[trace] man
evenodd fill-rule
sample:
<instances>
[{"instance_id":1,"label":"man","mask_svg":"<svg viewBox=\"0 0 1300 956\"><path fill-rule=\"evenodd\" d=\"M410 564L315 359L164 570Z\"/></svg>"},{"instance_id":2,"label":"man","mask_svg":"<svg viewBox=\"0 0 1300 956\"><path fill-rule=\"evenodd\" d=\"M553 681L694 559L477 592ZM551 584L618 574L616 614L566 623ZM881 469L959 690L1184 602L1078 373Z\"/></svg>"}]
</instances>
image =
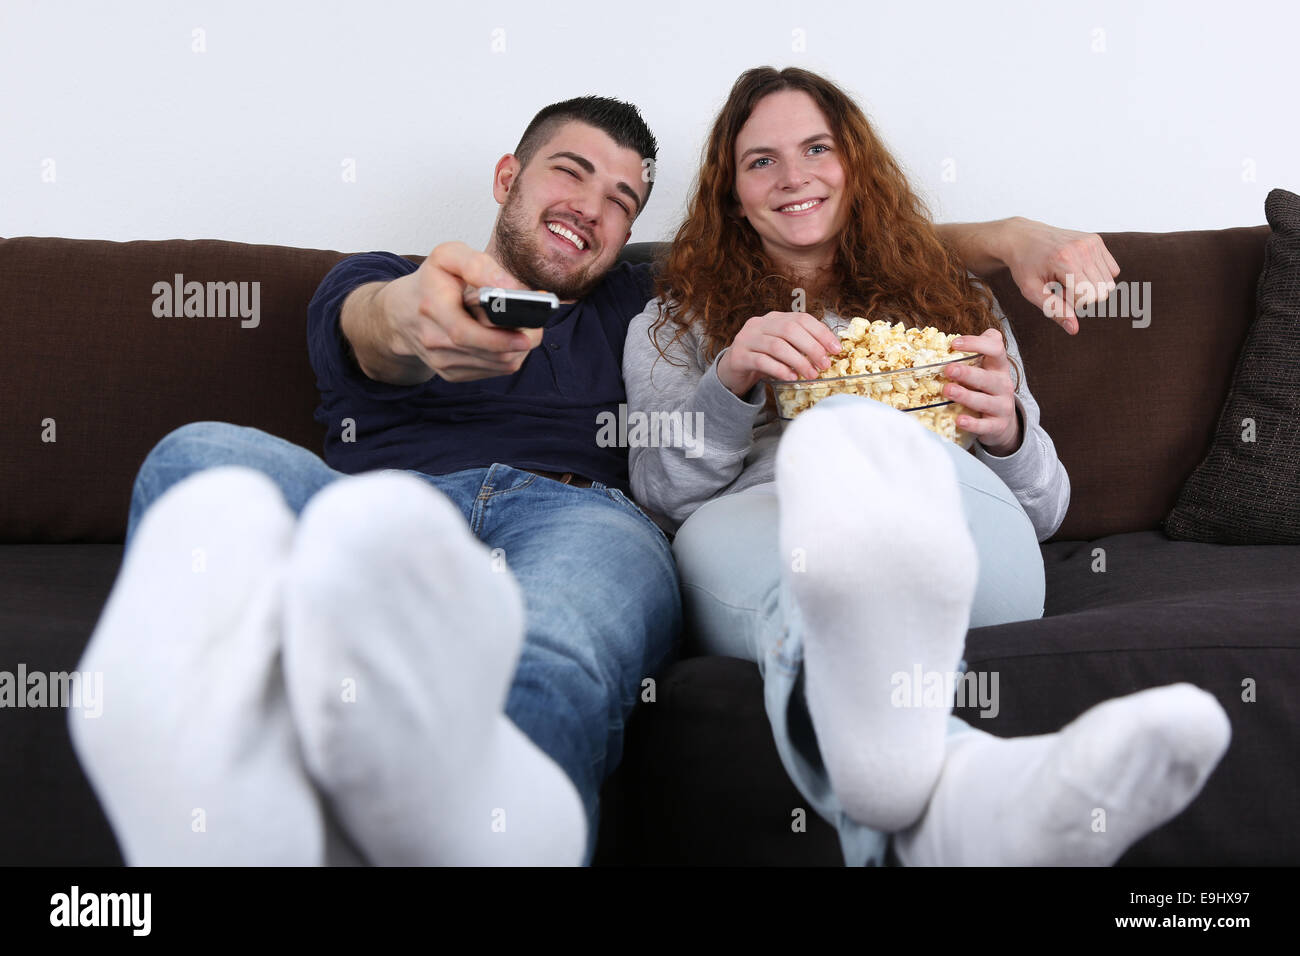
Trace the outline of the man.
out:
<instances>
[{"instance_id":1,"label":"man","mask_svg":"<svg viewBox=\"0 0 1300 956\"><path fill-rule=\"evenodd\" d=\"M458 243L438 245L420 267L386 252L348 257L326 275L309 308L308 346L323 398L316 418L328 427L324 460L264 432L213 422L190 424L166 436L148 455L134 485L124 566L80 666L103 673L111 703L100 721L72 723L73 740L130 863L579 863L592 857L600 784L621 758L623 724L644 684L669 661L682 620L677 580L666 537L627 497L626 450L596 443L598 416L625 401L620 369L626 326L651 296L649 269L615 262L652 190L656 142L634 106L585 96L543 108L495 170L492 192L502 207L484 253ZM1097 238L1012 219L1000 224L942 227L973 269L1009 264L1027 292L1071 270L1102 290L1117 271ZM496 328L465 299L477 287L549 289L565 303L542 330Z\"/></svg>"}]
</instances>

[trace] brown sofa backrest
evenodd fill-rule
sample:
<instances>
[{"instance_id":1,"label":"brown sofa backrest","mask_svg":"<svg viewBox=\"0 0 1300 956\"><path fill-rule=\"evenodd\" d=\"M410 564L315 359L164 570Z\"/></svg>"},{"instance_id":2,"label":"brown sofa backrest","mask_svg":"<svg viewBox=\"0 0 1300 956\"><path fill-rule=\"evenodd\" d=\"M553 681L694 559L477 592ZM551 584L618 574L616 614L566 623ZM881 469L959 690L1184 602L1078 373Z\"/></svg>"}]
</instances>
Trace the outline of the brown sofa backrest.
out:
<instances>
[{"instance_id":1,"label":"brown sofa backrest","mask_svg":"<svg viewBox=\"0 0 1300 956\"><path fill-rule=\"evenodd\" d=\"M132 482L143 457L164 434L189 421L219 420L261 428L319 453L324 434L312 417L318 398L305 344L306 307L322 277L343 253L205 240L115 242L26 237L0 240L0 374L8 396L0 413L0 542L120 541L123 537ZM1152 282L1152 324L1141 330L1118 318L1086 319L1079 337L1068 337L1019 296L1005 274L993 280L995 291L1014 324L1035 396L1073 482L1072 505L1058 538L1084 538L1155 527L1208 446L1243 335L1250 320L1267 227L1204 232L1108 235L1105 239L1123 268L1122 281ZM260 324L245 328L240 317L155 317L155 283L173 284L178 273L185 282L260 282Z\"/></svg>"},{"instance_id":2,"label":"brown sofa backrest","mask_svg":"<svg viewBox=\"0 0 1300 956\"><path fill-rule=\"evenodd\" d=\"M990 282L1008 316L1021 349L1030 387L1042 410L1042 420L1072 481L1071 506L1055 540L1090 540L1110 534L1156 528L1174 504L1183 483L1208 450L1244 336L1254 317L1255 294L1268 226L1209 231L1102 234L1121 269L1117 282L1150 284L1149 326L1137 329L1127 317L1082 318L1078 336L1068 336L1021 295L1005 270Z\"/></svg>"},{"instance_id":3,"label":"brown sofa backrest","mask_svg":"<svg viewBox=\"0 0 1300 956\"><path fill-rule=\"evenodd\" d=\"M149 449L169 431L190 421L219 420L261 428L320 453L324 432L312 419L318 396L306 349L306 307L322 278L343 253L209 240L116 242L26 237L0 240L0 326L5 334L0 370L8 396L0 415L0 541L122 541L134 475ZM155 282L174 284L177 273L187 282L259 282L259 324L245 328L240 317L155 317ZM43 422L53 419L55 441L49 443Z\"/></svg>"}]
</instances>

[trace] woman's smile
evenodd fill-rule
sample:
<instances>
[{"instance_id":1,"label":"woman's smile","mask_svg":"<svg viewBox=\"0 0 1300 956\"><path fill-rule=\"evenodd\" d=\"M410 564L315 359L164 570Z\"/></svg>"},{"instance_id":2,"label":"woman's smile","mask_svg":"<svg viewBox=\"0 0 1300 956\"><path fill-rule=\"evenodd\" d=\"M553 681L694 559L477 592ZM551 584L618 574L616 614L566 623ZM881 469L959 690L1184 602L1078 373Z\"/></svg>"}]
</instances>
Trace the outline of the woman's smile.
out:
<instances>
[{"instance_id":1,"label":"woman's smile","mask_svg":"<svg viewBox=\"0 0 1300 956\"><path fill-rule=\"evenodd\" d=\"M792 203L778 207L775 211L790 216L801 216L822 210L826 196Z\"/></svg>"}]
</instances>

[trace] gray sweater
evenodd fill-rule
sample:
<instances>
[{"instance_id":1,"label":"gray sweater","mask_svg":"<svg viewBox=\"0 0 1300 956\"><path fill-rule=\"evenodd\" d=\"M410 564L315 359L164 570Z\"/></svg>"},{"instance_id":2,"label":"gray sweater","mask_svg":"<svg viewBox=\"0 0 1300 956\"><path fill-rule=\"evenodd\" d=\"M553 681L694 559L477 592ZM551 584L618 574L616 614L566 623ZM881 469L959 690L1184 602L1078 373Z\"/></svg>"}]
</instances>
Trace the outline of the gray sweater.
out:
<instances>
[{"instance_id":1,"label":"gray sweater","mask_svg":"<svg viewBox=\"0 0 1300 956\"><path fill-rule=\"evenodd\" d=\"M765 407L765 390L761 382L742 400L722 384L716 371L725 349L711 364L704 361L702 340L694 326L684 332L668 353L674 362L666 362L650 339L650 329L660 313L656 298L630 323L622 367L628 396L630 486L638 503L675 529L705 501L773 481L776 447L786 423ZM1004 457L992 455L976 441L971 452L1003 480L1029 515L1040 543L1056 531L1065 515L1070 499L1070 482L1050 437L1039 424L1040 408L1030 392L1017 344L1002 309L993 305L1005 337L1007 354L1022 371L1016 401L1024 433L1019 449ZM833 332L847 325L848 321L831 314L824 319ZM670 324L659 330L659 339L666 347L676 329Z\"/></svg>"}]
</instances>

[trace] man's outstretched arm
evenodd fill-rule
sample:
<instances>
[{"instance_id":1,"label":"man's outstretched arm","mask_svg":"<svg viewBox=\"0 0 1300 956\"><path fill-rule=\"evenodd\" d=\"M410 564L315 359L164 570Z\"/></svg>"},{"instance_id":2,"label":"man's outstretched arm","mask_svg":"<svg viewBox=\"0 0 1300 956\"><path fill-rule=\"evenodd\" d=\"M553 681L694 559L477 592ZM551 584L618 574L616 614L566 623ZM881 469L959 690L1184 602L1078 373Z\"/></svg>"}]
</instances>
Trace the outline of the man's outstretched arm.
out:
<instances>
[{"instance_id":1,"label":"man's outstretched arm","mask_svg":"<svg viewBox=\"0 0 1300 956\"><path fill-rule=\"evenodd\" d=\"M953 248L969 270L979 275L988 275L1003 267L1008 267L1022 294L1072 335L1079 331L1075 308L1110 295L1120 268L1098 235L1055 227L1022 217L1012 217L1008 219L979 223L946 223L935 226L941 239ZM1066 301L1062 293L1052 291L1051 283L1075 290L1074 301Z\"/></svg>"},{"instance_id":2,"label":"man's outstretched arm","mask_svg":"<svg viewBox=\"0 0 1300 956\"><path fill-rule=\"evenodd\" d=\"M414 273L386 282L367 283L354 289L343 302L339 327L352 350L360 370L370 379L395 385L416 385L437 375L445 381L460 382L513 374L542 339L542 329L512 330L496 327L468 312L463 297L466 286L520 288L520 284L492 258L461 243L444 243L435 248Z\"/></svg>"}]
</instances>

